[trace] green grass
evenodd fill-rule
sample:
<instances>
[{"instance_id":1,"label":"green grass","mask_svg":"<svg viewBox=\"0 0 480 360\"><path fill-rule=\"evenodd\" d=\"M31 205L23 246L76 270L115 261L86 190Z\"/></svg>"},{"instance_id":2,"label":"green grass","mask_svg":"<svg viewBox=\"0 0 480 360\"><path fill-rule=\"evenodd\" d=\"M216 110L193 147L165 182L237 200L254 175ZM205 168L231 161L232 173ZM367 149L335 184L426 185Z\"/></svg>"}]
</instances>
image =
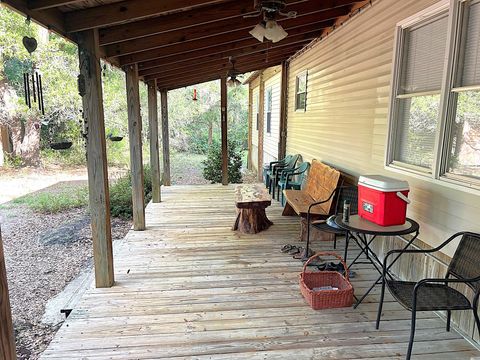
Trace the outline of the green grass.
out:
<instances>
[{"instance_id":1,"label":"green grass","mask_svg":"<svg viewBox=\"0 0 480 360\"><path fill-rule=\"evenodd\" d=\"M86 187L82 187L80 188L73 188L61 190L60 192L43 192L35 194L30 194L16 199L12 201L13 204L24 205L36 212L51 214L58 213L70 209L82 207L88 205L88 191Z\"/></svg>"}]
</instances>

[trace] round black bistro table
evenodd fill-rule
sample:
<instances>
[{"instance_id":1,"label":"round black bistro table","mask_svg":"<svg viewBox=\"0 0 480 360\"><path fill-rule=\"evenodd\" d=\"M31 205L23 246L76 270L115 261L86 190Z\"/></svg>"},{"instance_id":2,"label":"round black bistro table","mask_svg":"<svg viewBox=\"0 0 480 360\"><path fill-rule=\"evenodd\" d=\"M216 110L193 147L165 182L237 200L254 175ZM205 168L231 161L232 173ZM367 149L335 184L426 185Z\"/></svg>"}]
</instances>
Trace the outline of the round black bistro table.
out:
<instances>
[{"instance_id":1,"label":"round black bistro table","mask_svg":"<svg viewBox=\"0 0 480 360\"><path fill-rule=\"evenodd\" d=\"M347 231L345 248L346 246L345 254L347 254L348 246L350 238L353 239L361 250L361 251L349 265L349 269L355 264L365 263L358 260L363 253L367 259L367 263L372 264L377 271L379 272L380 276L362 296L353 307L356 308L377 284L381 283L383 279L383 263L371 248L372 242L379 236L387 236L400 238L407 243L401 250L402 250L393 260L386 269L389 270L407 248L412 244L419 234L419 224L410 218L406 218L406 222L402 225L390 226L386 227L375 224L357 215L351 215L348 222L343 222L342 215L337 215L334 220L335 224L340 228ZM391 276L387 270L387 276ZM406 235L411 235L407 239Z\"/></svg>"}]
</instances>

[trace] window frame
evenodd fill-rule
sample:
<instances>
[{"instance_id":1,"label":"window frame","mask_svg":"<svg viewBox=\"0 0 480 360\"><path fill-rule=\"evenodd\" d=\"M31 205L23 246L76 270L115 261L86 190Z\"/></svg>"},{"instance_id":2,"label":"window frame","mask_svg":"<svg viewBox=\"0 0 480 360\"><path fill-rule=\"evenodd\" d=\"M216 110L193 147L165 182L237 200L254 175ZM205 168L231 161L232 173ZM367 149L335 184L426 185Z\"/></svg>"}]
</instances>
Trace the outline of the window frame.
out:
<instances>
[{"instance_id":1,"label":"window frame","mask_svg":"<svg viewBox=\"0 0 480 360\"><path fill-rule=\"evenodd\" d=\"M295 90L295 111L302 112L306 112L307 104L308 84L308 70L304 70L296 75ZM299 92L299 79L304 76L305 78L305 91L303 91ZM298 99L298 95L303 93L305 94L305 98L304 107L300 106Z\"/></svg>"},{"instance_id":2,"label":"window frame","mask_svg":"<svg viewBox=\"0 0 480 360\"><path fill-rule=\"evenodd\" d=\"M395 29L394 40L394 52L392 66L392 77L389 102L387 143L385 158L385 168L397 172L412 175L418 178L463 190L480 190L480 179L474 179L470 177L449 173L448 168L449 155L452 139L452 125L455 120L457 101L456 97L459 89L454 87L462 68L458 66L463 56L462 46L466 38L465 28L468 11L464 11L467 0L443 0L398 23ZM440 92L415 93L404 96L400 93L400 84L404 59L405 34L407 30L425 22L440 16L447 11L448 21L446 51ZM440 100L434 146L432 168L429 169L395 160L396 143L399 138L397 125L401 98L434 94L440 94ZM480 85L476 88L480 91Z\"/></svg>"},{"instance_id":3,"label":"window frame","mask_svg":"<svg viewBox=\"0 0 480 360\"><path fill-rule=\"evenodd\" d=\"M271 118L272 112L273 92L273 87L271 86L265 90L265 101L266 107L265 105L266 112L265 110L266 116L266 132L267 134L271 135ZM270 92L270 96L268 95Z\"/></svg>"}]
</instances>

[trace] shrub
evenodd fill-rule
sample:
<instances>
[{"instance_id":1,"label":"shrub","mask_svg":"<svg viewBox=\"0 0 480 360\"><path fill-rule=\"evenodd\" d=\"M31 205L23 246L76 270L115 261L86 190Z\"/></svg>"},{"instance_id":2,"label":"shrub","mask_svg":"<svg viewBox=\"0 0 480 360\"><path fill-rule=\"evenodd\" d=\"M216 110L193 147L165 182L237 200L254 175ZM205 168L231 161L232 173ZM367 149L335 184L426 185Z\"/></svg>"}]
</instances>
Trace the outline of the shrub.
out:
<instances>
[{"instance_id":1,"label":"shrub","mask_svg":"<svg viewBox=\"0 0 480 360\"><path fill-rule=\"evenodd\" d=\"M112 216L119 217L127 219L131 219L133 215L132 188L131 175L128 173L117 180L110 188L110 207ZM146 166L144 168L144 183L145 205L151 200L152 186L151 172L150 167Z\"/></svg>"},{"instance_id":2,"label":"shrub","mask_svg":"<svg viewBox=\"0 0 480 360\"><path fill-rule=\"evenodd\" d=\"M214 143L210 148L207 155L207 159L203 162L204 166L203 174L205 178L213 183L221 183L222 179L222 154L221 145L218 143ZM228 171L229 183L242 183L242 176L241 172L242 160L241 152L237 144L232 141L228 141Z\"/></svg>"}]
</instances>

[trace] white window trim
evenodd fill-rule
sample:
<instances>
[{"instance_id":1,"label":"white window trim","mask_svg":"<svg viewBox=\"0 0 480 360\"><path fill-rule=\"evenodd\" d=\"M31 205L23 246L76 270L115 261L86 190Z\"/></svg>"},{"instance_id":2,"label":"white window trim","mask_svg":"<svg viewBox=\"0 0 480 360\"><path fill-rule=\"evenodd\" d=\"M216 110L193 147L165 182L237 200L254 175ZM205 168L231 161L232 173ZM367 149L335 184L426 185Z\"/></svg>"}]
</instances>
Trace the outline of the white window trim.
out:
<instances>
[{"instance_id":1,"label":"white window trim","mask_svg":"<svg viewBox=\"0 0 480 360\"><path fill-rule=\"evenodd\" d=\"M271 108L270 115L271 113L270 124L270 131L267 131L268 127L267 126L268 103L265 101L266 106L265 107L265 132L270 138L272 135L271 127L272 123L273 105L273 85L271 85L267 87L265 91L265 100L269 99L268 98L268 94L269 90L271 93L271 97L270 104Z\"/></svg>"},{"instance_id":2,"label":"white window trim","mask_svg":"<svg viewBox=\"0 0 480 360\"><path fill-rule=\"evenodd\" d=\"M480 86L474 86L462 88L453 87L456 75L452 69L456 69L457 54L461 43L459 28L462 20L461 6L467 0L443 0L398 23L395 30L394 39L394 46L392 66L392 77L389 101L387 144L385 152L385 169L407 175L451 188L480 195L480 181L473 179L469 182L467 177L447 173L446 169L449 146L449 133L446 129L451 119L455 102L450 92L456 92L468 90L478 90ZM439 15L448 10L447 49L443 74L441 92L436 91L412 94L398 94L404 43L403 38L405 29L412 27L425 20ZM397 100L414 96L440 94L439 117L435 138L434 153L434 159L431 170L394 160L395 144L397 138L397 127L395 121L399 108Z\"/></svg>"},{"instance_id":3,"label":"white window trim","mask_svg":"<svg viewBox=\"0 0 480 360\"><path fill-rule=\"evenodd\" d=\"M308 89L308 70L303 70L296 75L295 82L295 99L294 104L295 108L295 112L306 112L307 105ZM298 78L302 76L305 75L305 106L302 108L297 108L298 104L297 105L298 85Z\"/></svg>"}]
</instances>

